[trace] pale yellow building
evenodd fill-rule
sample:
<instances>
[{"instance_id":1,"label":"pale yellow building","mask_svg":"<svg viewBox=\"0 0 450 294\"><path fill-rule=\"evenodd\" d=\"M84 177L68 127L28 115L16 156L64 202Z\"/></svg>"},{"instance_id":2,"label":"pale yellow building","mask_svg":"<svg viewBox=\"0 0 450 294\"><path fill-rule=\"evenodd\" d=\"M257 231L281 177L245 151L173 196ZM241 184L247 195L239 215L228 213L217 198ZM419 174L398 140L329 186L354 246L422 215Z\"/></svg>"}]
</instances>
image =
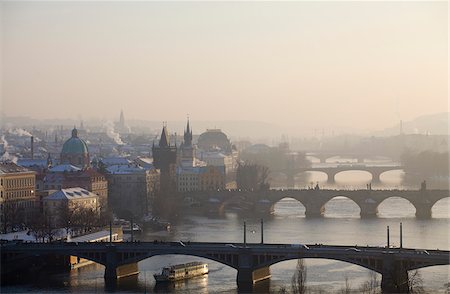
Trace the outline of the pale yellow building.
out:
<instances>
[{"instance_id":1,"label":"pale yellow building","mask_svg":"<svg viewBox=\"0 0 450 294\"><path fill-rule=\"evenodd\" d=\"M5 233L10 231L14 226L21 226L27 221L36 205L35 185L36 179L36 173L9 161L7 162L0 162L0 222L1 224L0 229Z\"/></svg>"},{"instance_id":2,"label":"pale yellow building","mask_svg":"<svg viewBox=\"0 0 450 294\"><path fill-rule=\"evenodd\" d=\"M74 188L61 189L51 194L43 199L43 204L44 214L49 220L52 227L62 227L64 224L64 213L68 208L68 210L83 209L89 209L94 211L99 212L99 196L94 193L79 187Z\"/></svg>"}]
</instances>

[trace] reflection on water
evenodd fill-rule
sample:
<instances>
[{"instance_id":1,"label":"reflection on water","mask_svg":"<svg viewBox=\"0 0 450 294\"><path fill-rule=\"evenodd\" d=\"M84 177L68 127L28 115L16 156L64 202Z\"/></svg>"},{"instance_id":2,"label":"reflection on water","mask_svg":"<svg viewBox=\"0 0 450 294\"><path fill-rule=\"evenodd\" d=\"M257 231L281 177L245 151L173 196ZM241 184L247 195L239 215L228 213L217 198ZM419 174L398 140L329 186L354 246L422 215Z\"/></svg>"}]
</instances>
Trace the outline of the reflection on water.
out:
<instances>
[{"instance_id":1,"label":"reflection on water","mask_svg":"<svg viewBox=\"0 0 450 294\"><path fill-rule=\"evenodd\" d=\"M266 218L264 235L266 243L293 243L385 246L386 226L391 226L391 244L399 246L399 223L403 222L403 245L407 247L449 250L450 198L439 200L432 209L432 219L424 220L415 218L415 208L406 200L394 197L387 199L379 205L379 217L372 219L360 219L359 208L350 198L336 197L328 202L325 207L325 218L305 218L305 207L294 199L286 198L276 203L274 215ZM112 292L123 293L210 293L237 293L236 280L236 270L216 262L194 257L179 255L155 256L139 263L140 275L121 279L115 288L105 289L103 275L104 267L95 264L67 273L38 277L34 280L27 280L21 285L3 287L1 292L30 292L71 293L75 292L96 293ZM186 216L173 226L172 232L147 232L140 236L141 240L173 240L210 241L234 243L243 241L243 220L247 222L247 239L249 243L260 243L260 221L258 217L243 216L235 213L227 213L221 217L211 218L199 216ZM354 290L369 279L370 271L356 265L330 260L307 259L305 263L308 271L307 283L310 288L327 293L337 292L343 287L347 276ZM197 260L208 262L210 271L208 275L169 285L156 285L152 274L159 272L163 266ZM296 260L279 263L271 266L272 279L260 285L256 291L263 292L271 291L276 292L283 286L290 290L291 278L295 270ZM420 270L426 290L430 293L446 293L445 283L450 281L449 266L436 266ZM381 176L383 183L373 184L372 188L383 187L405 187L401 182L401 173L393 171ZM349 184L347 180L354 180L354 175L351 179L344 179L349 187L364 187L367 179L360 179Z\"/></svg>"}]
</instances>

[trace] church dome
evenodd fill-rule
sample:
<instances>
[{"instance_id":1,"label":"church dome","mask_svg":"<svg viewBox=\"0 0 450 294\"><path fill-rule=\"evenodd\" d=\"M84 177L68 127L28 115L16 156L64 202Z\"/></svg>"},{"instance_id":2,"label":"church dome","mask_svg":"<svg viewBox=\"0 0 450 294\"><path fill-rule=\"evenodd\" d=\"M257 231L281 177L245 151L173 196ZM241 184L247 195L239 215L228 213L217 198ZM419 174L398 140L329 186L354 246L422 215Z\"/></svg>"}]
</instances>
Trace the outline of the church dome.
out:
<instances>
[{"instance_id":1,"label":"church dome","mask_svg":"<svg viewBox=\"0 0 450 294\"><path fill-rule=\"evenodd\" d=\"M72 131L72 137L66 141L63 145L62 152L60 153L65 154L78 154L82 155L88 153L88 148L86 142L78 137L78 133L76 128L75 127Z\"/></svg>"},{"instance_id":2,"label":"church dome","mask_svg":"<svg viewBox=\"0 0 450 294\"><path fill-rule=\"evenodd\" d=\"M62 164L69 164L83 169L89 167L90 163L88 149L86 142L78 137L78 132L75 127L72 131L72 137L66 141L63 145L63 147L60 155Z\"/></svg>"},{"instance_id":3,"label":"church dome","mask_svg":"<svg viewBox=\"0 0 450 294\"><path fill-rule=\"evenodd\" d=\"M226 134L219 129L209 129L203 133L199 136L197 145L201 149L205 151L214 151L218 149L226 153L231 152L231 144Z\"/></svg>"}]
</instances>

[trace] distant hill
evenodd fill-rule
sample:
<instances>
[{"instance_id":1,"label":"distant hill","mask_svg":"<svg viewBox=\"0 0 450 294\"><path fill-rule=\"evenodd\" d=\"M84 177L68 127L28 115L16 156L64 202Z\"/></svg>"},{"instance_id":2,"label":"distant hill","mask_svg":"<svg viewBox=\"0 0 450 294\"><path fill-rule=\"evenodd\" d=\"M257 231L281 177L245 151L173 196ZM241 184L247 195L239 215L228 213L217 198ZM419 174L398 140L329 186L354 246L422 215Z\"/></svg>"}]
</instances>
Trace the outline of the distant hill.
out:
<instances>
[{"instance_id":1,"label":"distant hill","mask_svg":"<svg viewBox=\"0 0 450 294\"><path fill-rule=\"evenodd\" d=\"M449 135L449 112L440 113L420 116L412 120L408 121L403 121L402 125L402 129L404 134L420 134L443 135ZM375 133L375 135L385 136L394 135L398 135L400 132L400 123L390 128L387 128L381 131Z\"/></svg>"}]
</instances>

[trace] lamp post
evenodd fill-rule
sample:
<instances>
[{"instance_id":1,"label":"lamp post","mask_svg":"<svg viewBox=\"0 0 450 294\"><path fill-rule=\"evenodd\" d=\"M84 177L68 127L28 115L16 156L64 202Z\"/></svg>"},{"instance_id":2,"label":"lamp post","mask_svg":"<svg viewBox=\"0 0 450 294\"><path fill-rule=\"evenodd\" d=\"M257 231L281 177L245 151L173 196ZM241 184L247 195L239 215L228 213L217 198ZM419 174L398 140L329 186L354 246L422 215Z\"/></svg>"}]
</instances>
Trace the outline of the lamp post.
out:
<instances>
[{"instance_id":1,"label":"lamp post","mask_svg":"<svg viewBox=\"0 0 450 294\"><path fill-rule=\"evenodd\" d=\"M244 247L246 247L246 223L244 220Z\"/></svg>"}]
</instances>

